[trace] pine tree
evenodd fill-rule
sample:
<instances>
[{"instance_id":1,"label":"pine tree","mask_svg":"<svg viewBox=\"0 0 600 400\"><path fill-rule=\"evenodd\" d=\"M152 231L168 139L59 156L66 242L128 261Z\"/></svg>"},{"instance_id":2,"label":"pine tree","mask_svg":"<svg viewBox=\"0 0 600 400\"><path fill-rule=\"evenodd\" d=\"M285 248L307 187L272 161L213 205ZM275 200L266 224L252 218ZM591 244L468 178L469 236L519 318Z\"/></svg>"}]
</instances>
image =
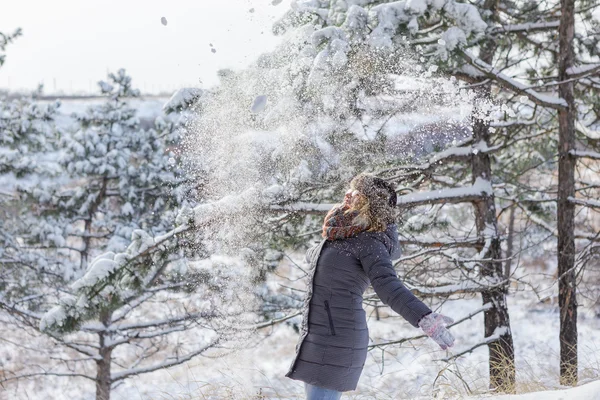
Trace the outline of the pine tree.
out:
<instances>
[{"instance_id":1,"label":"pine tree","mask_svg":"<svg viewBox=\"0 0 600 400\"><path fill-rule=\"evenodd\" d=\"M60 103L41 104L31 97L24 96L11 99L0 98L0 173L0 215L0 264L2 272L0 274L0 297L14 300L31 294L35 290L27 277L40 273L39 266L44 264L43 257L32 252L28 257L24 256L18 238L24 224L23 217L31 210L31 205L20 200L18 190L33 190L45 179L58 171L58 167L53 158L53 143L60 134L55 122Z\"/></svg>"},{"instance_id":2,"label":"pine tree","mask_svg":"<svg viewBox=\"0 0 600 400\"><path fill-rule=\"evenodd\" d=\"M202 263L191 263L203 252L202 243L184 232L178 235L179 241L167 244L179 208L194 205L193 197L199 197L197 183L185 179L179 166L180 122L166 117L158 117L154 129L143 130L128 99L140 95L123 69L99 84L107 102L89 108L84 114L74 116L80 127L76 132L65 132L52 143L60 153L47 153L55 158L59 173L54 176L43 171L36 171L36 185L18 186L21 203L31 205L23 215L24 223L13 233L21 244L13 250L20 263L30 263L30 270L22 277L18 268L8 272L7 278L26 282L26 295L0 298L0 306L12 317L10 326L26 330L35 336L46 335L47 340L58 345L51 352L63 369L55 371L8 374L1 382L9 382L41 375L83 377L96 383L96 399L109 400L111 388L120 381L137 375L180 364L248 330L235 327L245 321L243 306L231 311L238 302L250 307L251 301L232 289L238 278L230 271L232 262L222 259L207 259ZM80 365L95 364L97 374L71 372L70 367L73 363ZM127 265L132 254L144 259L138 264L131 263L119 271L116 267L119 262ZM74 359L65 349L73 350L80 355ZM223 312L226 303L230 314ZM243 282L234 288L243 289Z\"/></svg>"}]
</instances>

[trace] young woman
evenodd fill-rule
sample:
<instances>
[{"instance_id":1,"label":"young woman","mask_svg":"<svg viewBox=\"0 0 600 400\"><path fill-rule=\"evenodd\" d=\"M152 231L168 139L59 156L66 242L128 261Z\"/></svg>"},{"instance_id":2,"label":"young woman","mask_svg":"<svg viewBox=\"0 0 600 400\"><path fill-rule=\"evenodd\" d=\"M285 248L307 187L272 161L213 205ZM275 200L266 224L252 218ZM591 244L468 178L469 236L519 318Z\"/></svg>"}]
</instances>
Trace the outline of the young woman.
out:
<instances>
[{"instance_id":1,"label":"young woman","mask_svg":"<svg viewBox=\"0 0 600 400\"><path fill-rule=\"evenodd\" d=\"M415 327L419 327L443 349L453 346L454 339L444 325L454 322L449 318L435 313L408 290L398 278L391 260L400 257L400 251L397 228L394 222L394 208L396 204L396 194L394 188L386 182L369 174L360 174L353 179L342 204L334 206L325 218L321 243L307 251L306 260L311 266L304 306L300 338L296 346L296 355L286 376L304 382L307 400L329 400L339 399L344 391L355 390L366 359L369 338L365 311L362 306L362 296L370 283L381 300Z\"/></svg>"}]
</instances>

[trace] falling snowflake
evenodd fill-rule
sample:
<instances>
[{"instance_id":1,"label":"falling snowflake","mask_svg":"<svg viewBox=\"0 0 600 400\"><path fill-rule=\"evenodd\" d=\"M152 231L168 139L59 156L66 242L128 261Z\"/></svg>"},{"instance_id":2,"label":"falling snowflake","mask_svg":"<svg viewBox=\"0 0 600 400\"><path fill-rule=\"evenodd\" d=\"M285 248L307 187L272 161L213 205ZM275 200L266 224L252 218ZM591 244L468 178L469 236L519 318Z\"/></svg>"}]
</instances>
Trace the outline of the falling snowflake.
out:
<instances>
[{"instance_id":1,"label":"falling snowflake","mask_svg":"<svg viewBox=\"0 0 600 400\"><path fill-rule=\"evenodd\" d=\"M166 26L167 24L167 19L163 16L162 18L161 16L161 21L162 25Z\"/></svg>"}]
</instances>

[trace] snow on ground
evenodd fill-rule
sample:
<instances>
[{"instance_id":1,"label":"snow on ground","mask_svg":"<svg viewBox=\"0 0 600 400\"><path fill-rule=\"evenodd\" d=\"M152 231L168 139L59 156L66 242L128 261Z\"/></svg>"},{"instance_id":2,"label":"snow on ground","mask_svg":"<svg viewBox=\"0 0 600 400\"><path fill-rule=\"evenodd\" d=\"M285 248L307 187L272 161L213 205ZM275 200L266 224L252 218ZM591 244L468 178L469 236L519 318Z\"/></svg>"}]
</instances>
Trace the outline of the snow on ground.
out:
<instances>
[{"instance_id":1,"label":"snow on ground","mask_svg":"<svg viewBox=\"0 0 600 400\"><path fill-rule=\"evenodd\" d=\"M481 397L481 399L500 400L541 400L539 399L548 400L596 400L600 399L600 380L589 383L570 389L552 391L534 392L526 394L516 395L511 395L488 397Z\"/></svg>"},{"instance_id":2,"label":"snow on ground","mask_svg":"<svg viewBox=\"0 0 600 400\"><path fill-rule=\"evenodd\" d=\"M258 332L256 346L223 356L213 353L195 359L185 365L126 380L113 391L112 400L153 399L304 399L303 383L284 377L294 356L294 350L298 335L290 325L281 325ZM481 347L457 361L448 363L437 360L472 346L483 339L482 324L483 316L478 314L469 321L452 328L457 340L454 348L449 352L443 351L430 339L421 339L403 343L400 347L378 348L370 352L357 390L345 393L342 399L431 399L435 393L437 399L453 399L464 398L470 393L473 399L488 399L487 348ZM599 400L599 382L566 391L558 385L559 345L558 339L559 317L557 305L540 303L529 293L521 291L509 296L509 307L516 352L518 389L520 393L554 389L562 390L541 395L501 396L496 400L565 399ZM579 333L580 381L584 384L600 377L600 319L593 317L593 311L583 308L579 311ZM94 398L94 385L88 381L54 378L40 380L36 389L27 384L22 385L18 393L11 392L9 398L18 400L31 398L60 400L75 399L90 400ZM381 320L377 321L372 309L367 308L371 338L374 344L417 335L422 333L390 311L380 310ZM481 307L481 301L476 297L447 301L437 310L457 319ZM281 276L294 275L290 264L283 264L278 271ZM301 287L304 281L297 281L293 285Z\"/></svg>"},{"instance_id":3,"label":"snow on ground","mask_svg":"<svg viewBox=\"0 0 600 400\"><path fill-rule=\"evenodd\" d=\"M290 326L280 326L260 333L262 342L255 347L217 359L200 357L182 367L130 381L115 391L114 399L147 398L155 399L170 398L180 399L225 398L250 398L261 395L268 399L304 399L302 383L284 377L293 358L297 334ZM343 395L347 399L430 399L435 392L441 398L461 398L468 393L462 379L474 394L487 392L487 348L481 346L468 356L448 364L437 360L452 353L440 350L434 342L428 339L419 339L394 348L376 349L370 352L357 390ZM509 304L517 358L519 389L525 391L558 388L558 329L559 325L557 305L540 304L531 296L521 293L509 297ZM584 381L599 377L600 371L600 320L585 312L581 312L579 322L580 379ZM372 341L376 343L417 335L421 333L399 317L391 316L377 321L371 311L369 324ZM472 319L452 329L457 338L453 353L469 347L483 338L482 327L483 316L479 314ZM441 308L442 312L456 319L480 307L481 303L477 297L446 302ZM587 388L573 389L576 394L596 393ZM521 398L517 397L500 397L504 400ZM280 274L285 275L286 269L282 267ZM596 399L588 396L581 399Z\"/></svg>"}]
</instances>

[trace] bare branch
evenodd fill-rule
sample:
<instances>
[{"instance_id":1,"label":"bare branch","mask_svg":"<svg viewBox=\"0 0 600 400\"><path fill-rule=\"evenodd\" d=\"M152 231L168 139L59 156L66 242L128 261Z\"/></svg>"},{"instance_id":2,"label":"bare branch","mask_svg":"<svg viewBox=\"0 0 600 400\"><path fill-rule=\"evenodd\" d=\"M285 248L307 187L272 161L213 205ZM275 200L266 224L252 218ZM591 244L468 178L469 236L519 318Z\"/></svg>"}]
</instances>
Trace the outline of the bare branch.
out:
<instances>
[{"instance_id":1,"label":"bare branch","mask_svg":"<svg viewBox=\"0 0 600 400\"><path fill-rule=\"evenodd\" d=\"M80 377L88 379L93 381L97 381L95 377L91 377L87 375L78 373L71 373L49 372L41 372L39 373L34 373L22 375L15 376L7 378L0 380L0 384L11 381L19 380L29 378L41 376L46 376L67 377L71 378L76 377Z\"/></svg>"},{"instance_id":2,"label":"bare branch","mask_svg":"<svg viewBox=\"0 0 600 400\"><path fill-rule=\"evenodd\" d=\"M215 346L219 341L219 337L218 339L205 346L202 347L182 357L178 357L168 360L164 362L145 367L126 370L111 375L111 381L114 382L122 380L132 376L155 371L157 370L166 368L181 364L190 360L196 356Z\"/></svg>"},{"instance_id":3,"label":"bare branch","mask_svg":"<svg viewBox=\"0 0 600 400\"><path fill-rule=\"evenodd\" d=\"M428 247L439 248L472 247L476 248L482 246L483 242L478 238L468 239L462 240L448 241L428 239L421 239L417 238L412 240L404 239L399 240L399 243L403 245L417 245L421 247L428 248Z\"/></svg>"},{"instance_id":4,"label":"bare branch","mask_svg":"<svg viewBox=\"0 0 600 400\"><path fill-rule=\"evenodd\" d=\"M494 342L499 340L502 335L506 334L506 332L499 331L494 333L488 337L484 338L484 341L476 344L458 353L452 355L452 356L441 359L441 361L448 362L452 360L460 357L465 354L470 353L477 348ZM508 329L507 327L503 327L504 329Z\"/></svg>"},{"instance_id":5,"label":"bare branch","mask_svg":"<svg viewBox=\"0 0 600 400\"><path fill-rule=\"evenodd\" d=\"M294 314L293 314L277 319L272 320L259 324L254 327L256 329L261 329L272 326L278 323L280 323L295 317L302 314L302 312L298 312Z\"/></svg>"},{"instance_id":6,"label":"bare branch","mask_svg":"<svg viewBox=\"0 0 600 400\"><path fill-rule=\"evenodd\" d=\"M369 345L368 348L369 350L377 347L382 347L395 344L401 344L408 341L420 339L428 337L424 334L415 336L387 342ZM467 315L447 326L450 328L459 324L463 322L468 319L470 319L474 316L484 311L488 310L493 307L491 303L488 303L483 306L475 310Z\"/></svg>"}]
</instances>

